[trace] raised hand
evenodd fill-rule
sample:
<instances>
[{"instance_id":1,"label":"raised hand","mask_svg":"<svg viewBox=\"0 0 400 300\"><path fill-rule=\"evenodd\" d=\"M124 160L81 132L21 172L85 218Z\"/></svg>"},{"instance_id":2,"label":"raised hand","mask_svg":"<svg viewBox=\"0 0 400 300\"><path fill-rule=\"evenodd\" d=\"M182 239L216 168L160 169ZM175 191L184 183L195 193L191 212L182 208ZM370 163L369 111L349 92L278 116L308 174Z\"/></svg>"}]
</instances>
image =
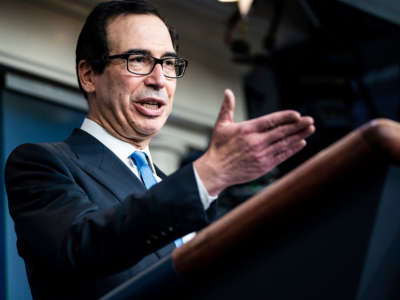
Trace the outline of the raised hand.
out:
<instances>
[{"instance_id":1,"label":"raised hand","mask_svg":"<svg viewBox=\"0 0 400 300\"><path fill-rule=\"evenodd\" d=\"M229 89L225 91L225 97L218 116L209 148L204 155L194 162L194 166L210 195L217 195L224 189L229 186L250 181L262 176L276 166L302 149L306 144L305 139L315 131L314 122L311 117L303 117L298 112L290 110L276 112L243 122L234 123L233 118L235 103L234 94Z\"/></svg>"}]
</instances>

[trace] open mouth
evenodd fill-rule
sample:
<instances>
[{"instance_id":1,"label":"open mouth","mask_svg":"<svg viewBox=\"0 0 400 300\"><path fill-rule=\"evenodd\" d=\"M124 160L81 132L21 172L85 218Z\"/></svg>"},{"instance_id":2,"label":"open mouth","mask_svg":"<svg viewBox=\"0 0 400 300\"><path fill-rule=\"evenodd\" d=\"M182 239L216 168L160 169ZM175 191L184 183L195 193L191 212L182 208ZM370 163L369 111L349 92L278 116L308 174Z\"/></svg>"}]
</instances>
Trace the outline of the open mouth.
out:
<instances>
[{"instance_id":1,"label":"open mouth","mask_svg":"<svg viewBox=\"0 0 400 300\"><path fill-rule=\"evenodd\" d=\"M166 102L164 100L155 98L146 98L138 101L134 103L136 107L137 110L142 114L149 117L157 117L161 115L164 111L166 106Z\"/></svg>"},{"instance_id":2,"label":"open mouth","mask_svg":"<svg viewBox=\"0 0 400 300\"><path fill-rule=\"evenodd\" d=\"M161 104L156 102L151 101L147 102L139 103L139 104L148 109L152 110L156 110L160 108L161 106Z\"/></svg>"}]
</instances>

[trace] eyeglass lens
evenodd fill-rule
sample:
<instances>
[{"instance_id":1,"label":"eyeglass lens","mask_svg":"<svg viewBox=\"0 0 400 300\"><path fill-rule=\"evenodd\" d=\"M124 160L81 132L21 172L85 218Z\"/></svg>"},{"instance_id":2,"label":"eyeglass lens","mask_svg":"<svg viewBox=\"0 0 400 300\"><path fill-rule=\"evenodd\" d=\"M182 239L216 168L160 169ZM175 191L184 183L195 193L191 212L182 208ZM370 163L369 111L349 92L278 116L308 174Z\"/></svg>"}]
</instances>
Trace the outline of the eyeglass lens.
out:
<instances>
[{"instance_id":1,"label":"eyeglass lens","mask_svg":"<svg viewBox=\"0 0 400 300\"><path fill-rule=\"evenodd\" d=\"M141 55L133 54L128 57L128 70L139 75L143 75L147 74L151 72L155 64L155 60L153 57L146 55ZM182 76L185 68L185 64L184 60L177 58L172 57L168 58L162 58L162 66L163 72L166 76L173 77L178 77Z\"/></svg>"}]
</instances>

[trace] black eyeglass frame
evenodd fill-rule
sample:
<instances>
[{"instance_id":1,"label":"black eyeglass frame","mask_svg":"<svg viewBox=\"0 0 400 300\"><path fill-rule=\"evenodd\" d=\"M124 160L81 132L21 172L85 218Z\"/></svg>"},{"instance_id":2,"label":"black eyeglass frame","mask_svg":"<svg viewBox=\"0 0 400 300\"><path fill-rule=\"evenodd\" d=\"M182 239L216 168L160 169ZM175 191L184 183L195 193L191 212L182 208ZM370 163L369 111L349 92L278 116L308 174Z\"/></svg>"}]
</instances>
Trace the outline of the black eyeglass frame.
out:
<instances>
[{"instance_id":1,"label":"black eyeglass frame","mask_svg":"<svg viewBox=\"0 0 400 300\"><path fill-rule=\"evenodd\" d=\"M184 59L185 58L174 57L168 56L170 57L158 58L154 57L150 55L134 53L122 53L124 54L119 54L108 56L109 60L118 58L125 59L127 71L133 74L138 75L145 76L151 74L157 64L160 64L163 69L163 62L166 60L173 58L173 59L177 59L184 62L184 65L182 74L178 76L170 76L163 73L164 76L168 78L174 79L183 77L185 72L188 65L188 60ZM154 63L152 67L149 72L145 73L137 73L130 70L129 68L128 57L132 55L141 55L150 57L154 59Z\"/></svg>"}]
</instances>

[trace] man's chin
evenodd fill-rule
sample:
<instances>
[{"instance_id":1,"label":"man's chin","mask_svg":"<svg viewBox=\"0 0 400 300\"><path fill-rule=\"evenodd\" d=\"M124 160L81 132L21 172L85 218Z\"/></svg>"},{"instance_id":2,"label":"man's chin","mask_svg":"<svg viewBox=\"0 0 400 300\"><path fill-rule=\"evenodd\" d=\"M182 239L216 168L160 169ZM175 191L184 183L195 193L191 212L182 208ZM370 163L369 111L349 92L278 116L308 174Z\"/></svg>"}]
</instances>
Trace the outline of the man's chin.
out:
<instances>
[{"instance_id":1,"label":"man's chin","mask_svg":"<svg viewBox=\"0 0 400 300\"><path fill-rule=\"evenodd\" d=\"M161 127L147 127L145 128L141 128L136 130L136 131L140 136L144 138L148 137L150 138L155 135L160 131Z\"/></svg>"},{"instance_id":2,"label":"man's chin","mask_svg":"<svg viewBox=\"0 0 400 300\"><path fill-rule=\"evenodd\" d=\"M138 123L134 124L131 124L131 129L133 129L133 133L135 133L139 137L143 139L148 138L150 138L158 133L166 122L160 119L157 120L155 119L152 120L144 120L145 122Z\"/></svg>"}]
</instances>

